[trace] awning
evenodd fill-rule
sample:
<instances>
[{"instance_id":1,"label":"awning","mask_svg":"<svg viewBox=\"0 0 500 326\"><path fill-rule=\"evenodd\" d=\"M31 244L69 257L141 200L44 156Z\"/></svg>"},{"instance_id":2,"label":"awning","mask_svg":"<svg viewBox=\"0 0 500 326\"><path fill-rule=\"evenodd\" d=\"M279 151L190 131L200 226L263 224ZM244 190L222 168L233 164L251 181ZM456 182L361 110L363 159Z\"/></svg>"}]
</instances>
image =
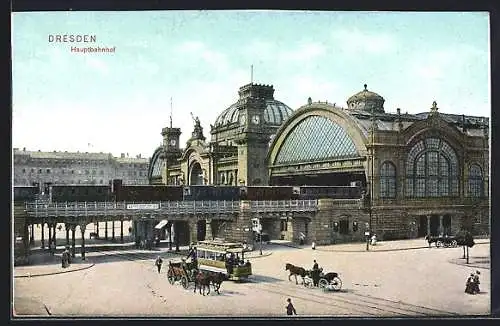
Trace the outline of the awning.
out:
<instances>
[{"instance_id":1,"label":"awning","mask_svg":"<svg viewBox=\"0 0 500 326\"><path fill-rule=\"evenodd\" d=\"M169 220L163 220L159 222L155 227L155 229L161 229L167 225L168 221Z\"/></svg>"}]
</instances>

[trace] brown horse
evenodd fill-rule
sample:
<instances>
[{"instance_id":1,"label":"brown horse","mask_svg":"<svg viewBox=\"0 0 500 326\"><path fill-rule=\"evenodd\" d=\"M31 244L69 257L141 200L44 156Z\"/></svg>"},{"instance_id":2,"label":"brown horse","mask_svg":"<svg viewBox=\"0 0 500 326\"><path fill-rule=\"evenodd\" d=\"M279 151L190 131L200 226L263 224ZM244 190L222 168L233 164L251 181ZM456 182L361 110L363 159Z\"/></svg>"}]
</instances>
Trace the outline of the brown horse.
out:
<instances>
[{"instance_id":1,"label":"brown horse","mask_svg":"<svg viewBox=\"0 0 500 326\"><path fill-rule=\"evenodd\" d=\"M210 281L212 284L214 288L214 291L218 293L216 294L220 294L219 290L221 285L223 281L228 279L227 275L223 273L219 272L218 273L214 272L210 272L209 277L210 277Z\"/></svg>"},{"instance_id":2,"label":"brown horse","mask_svg":"<svg viewBox=\"0 0 500 326\"><path fill-rule=\"evenodd\" d=\"M289 281L291 281L291 276L294 275L295 277L296 284L298 284L297 278L297 274L298 275L302 277L302 284L304 284L304 278L306 275L306 270L302 267L296 266L292 264L288 263L286 263L285 268L285 270L287 270L290 272L289 277Z\"/></svg>"},{"instance_id":3,"label":"brown horse","mask_svg":"<svg viewBox=\"0 0 500 326\"><path fill-rule=\"evenodd\" d=\"M210 295L210 284L211 278L209 274L200 270L197 274L194 279L194 293L196 293L197 286L201 295L202 293L204 297L205 295L205 289L208 288L207 296L209 293Z\"/></svg>"}]
</instances>

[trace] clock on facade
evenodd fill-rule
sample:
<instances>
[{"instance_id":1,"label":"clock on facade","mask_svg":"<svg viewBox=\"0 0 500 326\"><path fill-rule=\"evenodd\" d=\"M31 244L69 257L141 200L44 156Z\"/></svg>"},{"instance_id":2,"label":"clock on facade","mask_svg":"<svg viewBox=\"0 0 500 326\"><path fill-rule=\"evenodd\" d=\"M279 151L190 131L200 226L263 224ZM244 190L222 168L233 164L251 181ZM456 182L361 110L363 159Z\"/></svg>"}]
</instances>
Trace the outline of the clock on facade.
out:
<instances>
[{"instance_id":1,"label":"clock on facade","mask_svg":"<svg viewBox=\"0 0 500 326\"><path fill-rule=\"evenodd\" d=\"M252 123L257 125L258 124L260 123L260 116L256 115L252 116Z\"/></svg>"},{"instance_id":2,"label":"clock on facade","mask_svg":"<svg viewBox=\"0 0 500 326\"><path fill-rule=\"evenodd\" d=\"M175 139L171 139L170 141L170 145L173 146L177 145L176 144L176 140Z\"/></svg>"}]
</instances>

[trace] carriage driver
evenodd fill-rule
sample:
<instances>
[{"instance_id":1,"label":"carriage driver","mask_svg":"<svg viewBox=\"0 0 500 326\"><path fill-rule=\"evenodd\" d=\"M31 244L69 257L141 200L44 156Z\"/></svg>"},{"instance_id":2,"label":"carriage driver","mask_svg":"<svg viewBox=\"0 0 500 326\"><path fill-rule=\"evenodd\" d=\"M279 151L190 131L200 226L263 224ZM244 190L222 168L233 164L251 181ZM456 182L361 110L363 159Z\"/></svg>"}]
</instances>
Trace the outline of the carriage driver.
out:
<instances>
[{"instance_id":1,"label":"carriage driver","mask_svg":"<svg viewBox=\"0 0 500 326\"><path fill-rule=\"evenodd\" d=\"M233 253L226 253L226 267L228 274L232 274L233 270L233 266L235 262L235 258Z\"/></svg>"},{"instance_id":2,"label":"carriage driver","mask_svg":"<svg viewBox=\"0 0 500 326\"><path fill-rule=\"evenodd\" d=\"M186 258L191 258L191 262L197 266L197 250L196 246L192 245L190 249L188 254Z\"/></svg>"}]
</instances>

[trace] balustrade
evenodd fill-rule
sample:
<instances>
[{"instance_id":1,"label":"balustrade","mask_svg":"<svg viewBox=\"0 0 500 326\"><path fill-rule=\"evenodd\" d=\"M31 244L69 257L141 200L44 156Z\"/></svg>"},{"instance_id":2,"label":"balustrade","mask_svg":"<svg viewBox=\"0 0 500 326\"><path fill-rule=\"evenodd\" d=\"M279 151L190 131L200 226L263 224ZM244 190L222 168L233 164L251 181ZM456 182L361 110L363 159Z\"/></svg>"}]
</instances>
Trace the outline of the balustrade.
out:
<instances>
[{"instance_id":1,"label":"balustrade","mask_svg":"<svg viewBox=\"0 0 500 326\"><path fill-rule=\"evenodd\" d=\"M240 212L242 208L239 201L170 201L166 202L134 203L136 202L78 202L56 203L46 203L34 202L26 203L26 211L29 216L34 217L70 217L103 216L133 216L142 215L150 213L157 215L208 214L228 214ZM313 211L317 210L317 200L280 200L276 201L254 201L250 203L250 210L260 212Z\"/></svg>"}]
</instances>

